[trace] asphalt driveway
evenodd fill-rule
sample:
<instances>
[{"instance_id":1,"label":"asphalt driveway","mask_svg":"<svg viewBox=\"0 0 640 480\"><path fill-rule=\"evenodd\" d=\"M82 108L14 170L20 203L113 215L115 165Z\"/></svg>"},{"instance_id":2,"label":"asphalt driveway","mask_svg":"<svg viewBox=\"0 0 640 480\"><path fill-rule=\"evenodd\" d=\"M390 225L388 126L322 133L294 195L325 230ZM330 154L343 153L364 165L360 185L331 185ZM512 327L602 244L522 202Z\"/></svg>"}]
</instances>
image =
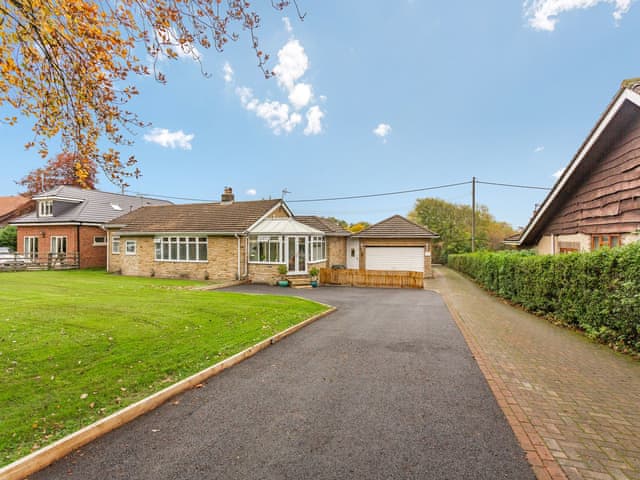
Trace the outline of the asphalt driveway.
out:
<instances>
[{"instance_id":1,"label":"asphalt driveway","mask_svg":"<svg viewBox=\"0 0 640 480\"><path fill-rule=\"evenodd\" d=\"M438 479L534 479L533 472L441 298L436 293L419 290L385 290L324 287L312 290L295 290L250 286L232 289L251 293L294 294L337 306L339 310L208 381L204 387L187 392L173 401L92 443L31 478L36 479L382 479L401 478Z\"/></svg>"}]
</instances>

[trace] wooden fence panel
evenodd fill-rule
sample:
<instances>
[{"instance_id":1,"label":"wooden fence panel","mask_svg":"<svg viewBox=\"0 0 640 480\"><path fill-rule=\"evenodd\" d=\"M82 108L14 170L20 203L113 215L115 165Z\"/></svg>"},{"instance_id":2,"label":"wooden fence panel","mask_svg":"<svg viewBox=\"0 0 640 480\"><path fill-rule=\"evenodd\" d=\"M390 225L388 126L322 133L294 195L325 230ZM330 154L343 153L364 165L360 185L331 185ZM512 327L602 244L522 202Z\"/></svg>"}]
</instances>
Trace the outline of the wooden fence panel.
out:
<instances>
[{"instance_id":1,"label":"wooden fence panel","mask_svg":"<svg viewBox=\"0 0 640 480\"><path fill-rule=\"evenodd\" d=\"M351 269L328 269L324 268L320 270L320 283L324 284L341 285L346 285L360 287L397 288L423 288L424 284L424 276L422 272L402 271L361 270Z\"/></svg>"},{"instance_id":2,"label":"wooden fence panel","mask_svg":"<svg viewBox=\"0 0 640 480\"><path fill-rule=\"evenodd\" d=\"M40 255L31 253L16 253L4 255L0 259L0 271L14 271L37 270L56 270L75 269L79 268L79 254L75 253L52 253Z\"/></svg>"}]
</instances>

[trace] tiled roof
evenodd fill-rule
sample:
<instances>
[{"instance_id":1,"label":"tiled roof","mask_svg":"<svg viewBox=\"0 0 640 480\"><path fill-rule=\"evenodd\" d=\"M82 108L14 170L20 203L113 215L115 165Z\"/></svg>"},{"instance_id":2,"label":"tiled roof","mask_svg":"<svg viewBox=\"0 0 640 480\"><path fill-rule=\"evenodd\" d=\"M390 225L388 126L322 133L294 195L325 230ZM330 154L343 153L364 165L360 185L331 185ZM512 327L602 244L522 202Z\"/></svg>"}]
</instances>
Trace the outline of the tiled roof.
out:
<instances>
[{"instance_id":1,"label":"tiled roof","mask_svg":"<svg viewBox=\"0 0 640 480\"><path fill-rule=\"evenodd\" d=\"M32 200L28 197L25 197L20 195L14 196L8 196L0 197L0 217L1 217L15 211L28 204Z\"/></svg>"},{"instance_id":2,"label":"tiled roof","mask_svg":"<svg viewBox=\"0 0 640 480\"><path fill-rule=\"evenodd\" d=\"M123 226L119 232L126 233L180 233L184 232L215 233L242 233L279 204L281 199L242 202L190 204L145 207L122 216L109 223L106 227Z\"/></svg>"},{"instance_id":3,"label":"tiled roof","mask_svg":"<svg viewBox=\"0 0 640 480\"><path fill-rule=\"evenodd\" d=\"M60 207L54 204L54 216L39 218L36 211L18 218L11 222L17 224L44 223L94 223L103 224L125 213L144 206L157 205L167 205L172 202L139 196L124 195L96 190L90 190L69 186L59 186L35 196L34 200L45 198L52 198L56 204L56 199L60 199ZM63 203L62 199L71 200Z\"/></svg>"},{"instance_id":4,"label":"tiled roof","mask_svg":"<svg viewBox=\"0 0 640 480\"><path fill-rule=\"evenodd\" d=\"M437 238L440 236L424 227L410 221L404 217L399 215L395 215L369 227L354 235L354 238Z\"/></svg>"},{"instance_id":5,"label":"tiled roof","mask_svg":"<svg viewBox=\"0 0 640 480\"><path fill-rule=\"evenodd\" d=\"M324 234L328 236L350 236L352 233L346 230L336 222L330 219L316 216L295 216L296 220L306 225L326 233Z\"/></svg>"}]
</instances>

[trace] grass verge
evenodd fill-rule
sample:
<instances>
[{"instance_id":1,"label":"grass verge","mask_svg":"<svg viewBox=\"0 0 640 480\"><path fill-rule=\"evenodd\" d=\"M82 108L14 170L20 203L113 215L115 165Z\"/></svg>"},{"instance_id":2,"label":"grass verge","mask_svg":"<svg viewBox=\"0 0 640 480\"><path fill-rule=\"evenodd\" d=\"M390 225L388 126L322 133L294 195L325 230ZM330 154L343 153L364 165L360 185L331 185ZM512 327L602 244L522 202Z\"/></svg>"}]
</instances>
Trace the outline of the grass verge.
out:
<instances>
[{"instance_id":1,"label":"grass verge","mask_svg":"<svg viewBox=\"0 0 640 480\"><path fill-rule=\"evenodd\" d=\"M0 273L0 467L87 425L316 314L326 310L325 306L301 299L275 296L256 296L222 292L193 291L183 288L203 282L110 276L101 271L79 271Z\"/></svg>"}]
</instances>

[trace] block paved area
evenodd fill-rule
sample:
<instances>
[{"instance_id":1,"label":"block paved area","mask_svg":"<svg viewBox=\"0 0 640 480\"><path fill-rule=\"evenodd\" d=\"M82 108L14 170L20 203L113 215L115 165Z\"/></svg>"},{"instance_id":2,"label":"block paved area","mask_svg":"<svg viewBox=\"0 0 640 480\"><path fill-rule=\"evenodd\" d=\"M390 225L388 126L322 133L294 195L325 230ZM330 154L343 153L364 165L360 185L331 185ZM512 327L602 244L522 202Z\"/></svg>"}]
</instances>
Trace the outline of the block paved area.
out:
<instances>
[{"instance_id":1,"label":"block paved area","mask_svg":"<svg viewBox=\"0 0 640 480\"><path fill-rule=\"evenodd\" d=\"M441 293L453 311L467 340L516 434L539 478L640 480L640 362L615 352L604 346L593 343L578 333L554 325L544 319L525 313L488 294L471 281L448 268L436 268L434 280L427 280L425 286Z\"/></svg>"}]
</instances>

